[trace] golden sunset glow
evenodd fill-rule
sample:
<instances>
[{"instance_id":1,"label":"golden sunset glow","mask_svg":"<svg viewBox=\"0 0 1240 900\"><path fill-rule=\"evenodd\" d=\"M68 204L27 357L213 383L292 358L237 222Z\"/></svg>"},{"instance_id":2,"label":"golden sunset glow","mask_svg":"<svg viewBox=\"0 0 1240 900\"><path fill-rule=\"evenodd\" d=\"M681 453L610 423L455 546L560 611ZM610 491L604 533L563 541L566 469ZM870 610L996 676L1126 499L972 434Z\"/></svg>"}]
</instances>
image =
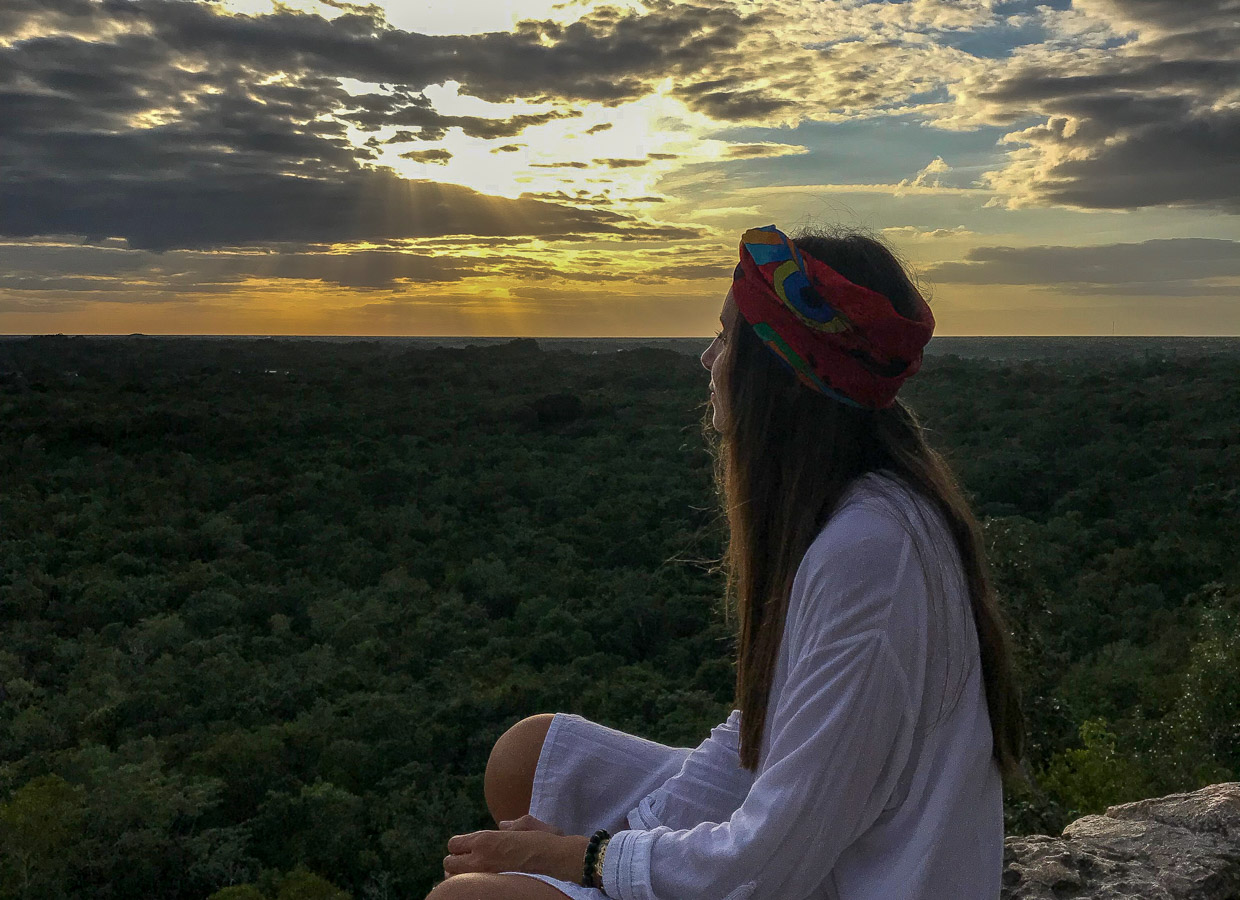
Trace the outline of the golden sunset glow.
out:
<instances>
[{"instance_id":1,"label":"golden sunset glow","mask_svg":"<svg viewBox=\"0 0 1240 900\"><path fill-rule=\"evenodd\" d=\"M756 224L844 226L880 234L905 257L933 299L940 334L1240 334L1240 170L1224 124L1240 97L1234 88L1176 76L1175 61L1215 56L1215 66L1234 66L1234 52L1204 41L1208 9L1191 22L1156 2L1078 0L1074 3L814 0L778 6L717 0L684 3L392 2L376 6L247 0L187 6L156 0L128 19L100 3L78 18L48 10L10 17L0 45L31 110L57 97L46 113L0 125L9 153L0 217L0 329L6 332L701 336L709 333L735 262L737 235ZM32 37L61 35L60 58L34 52ZM1079 76L1092 73L1113 87L1084 98ZM153 63L135 69L135 46Z\"/></svg>"}]
</instances>

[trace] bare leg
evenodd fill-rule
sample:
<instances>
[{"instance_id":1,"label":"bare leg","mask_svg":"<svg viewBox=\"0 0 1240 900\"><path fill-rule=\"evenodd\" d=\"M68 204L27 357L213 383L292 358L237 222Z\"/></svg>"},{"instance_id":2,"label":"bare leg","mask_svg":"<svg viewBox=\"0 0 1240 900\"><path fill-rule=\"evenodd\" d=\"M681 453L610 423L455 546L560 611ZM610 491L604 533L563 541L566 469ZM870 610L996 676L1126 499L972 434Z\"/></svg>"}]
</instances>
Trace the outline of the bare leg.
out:
<instances>
[{"instance_id":1,"label":"bare leg","mask_svg":"<svg viewBox=\"0 0 1240 900\"><path fill-rule=\"evenodd\" d=\"M508 874L484 873L462 873L442 881L432 889L426 900L563 900L567 895L551 885L537 879Z\"/></svg>"},{"instance_id":2,"label":"bare leg","mask_svg":"<svg viewBox=\"0 0 1240 900\"><path fill-rule=\"evenodd\" d=\"M489 757L484 775L484 796L490 812L496 822L515 819L529 813L533 782L538 760L554 714L546 713L528 717L514 724L497 740ZM563 898L563 894L542 882L532 879L510 876L516 880L552 890L557 898Z\"/></svg>"},{"instance_id":3,"label":"bare leg","mask_svg":"<svg viewBox=\"0 0 1240 900\"><path fill-rule=\"evenodd\" d=\"M484 775L484 795L489 809L496 822L506 819L516 819L528 813L537 763L554 714L537 714L517 722L498 739L489 757ZM516 875L492 873L463 873L443 880L433 888L425 900L565 900L566 894L541 880Z\"/></svg>"}]
</instances>

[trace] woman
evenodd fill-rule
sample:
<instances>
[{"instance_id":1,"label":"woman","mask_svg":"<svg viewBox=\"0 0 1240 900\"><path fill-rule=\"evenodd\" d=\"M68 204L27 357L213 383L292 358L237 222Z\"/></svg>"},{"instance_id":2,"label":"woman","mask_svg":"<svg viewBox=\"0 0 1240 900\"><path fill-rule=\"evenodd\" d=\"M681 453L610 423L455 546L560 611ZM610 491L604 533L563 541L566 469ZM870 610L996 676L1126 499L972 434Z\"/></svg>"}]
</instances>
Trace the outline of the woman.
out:
<instances>
[{"instance_id":1,"label":"woman","mask_svg":"<svg viewBox=\"0 0 1240 900\"><path fill-rule=\"evenodd\" d=\"M728 595L738 612L736 710L696 749L666 747L565 713L533 717L515 725L496 744L485 776L488 805L501 829L452 837L434 900L604 900L855 900L995 898L999 893L1003 834L1001 773L1014 772L1021 751L1022 726L1001 618L987 576L978 525L945 462L927 446L915 417L895 396L905 379L917 372L934 324L929 308L891 252L867 236L804 234L792 242L773 225L744 233L734 280L721 312L722 330L701 359L711 373L713 427L721 434L715 472L729 518Z\"/></svg>"}]
</instances>

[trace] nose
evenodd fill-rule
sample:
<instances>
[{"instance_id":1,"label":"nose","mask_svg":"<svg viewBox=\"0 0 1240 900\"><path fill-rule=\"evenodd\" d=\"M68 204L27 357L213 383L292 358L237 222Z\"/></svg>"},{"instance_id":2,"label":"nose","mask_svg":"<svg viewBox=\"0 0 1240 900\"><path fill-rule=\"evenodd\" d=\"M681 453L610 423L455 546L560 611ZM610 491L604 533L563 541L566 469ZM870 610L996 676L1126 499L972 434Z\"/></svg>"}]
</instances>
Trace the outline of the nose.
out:
<instances>
[{"instance_id":1,"label":"nose","mask_svg":"<svg viewBox=\"0 0 1240 900\"><path fill-rule=\"evenodd\" d=\"M702 365L708 370L710 369L713 358L712 352L716 343L712 341L711 345L704 351L700 358Z\"/></svg>"}]
</instances>

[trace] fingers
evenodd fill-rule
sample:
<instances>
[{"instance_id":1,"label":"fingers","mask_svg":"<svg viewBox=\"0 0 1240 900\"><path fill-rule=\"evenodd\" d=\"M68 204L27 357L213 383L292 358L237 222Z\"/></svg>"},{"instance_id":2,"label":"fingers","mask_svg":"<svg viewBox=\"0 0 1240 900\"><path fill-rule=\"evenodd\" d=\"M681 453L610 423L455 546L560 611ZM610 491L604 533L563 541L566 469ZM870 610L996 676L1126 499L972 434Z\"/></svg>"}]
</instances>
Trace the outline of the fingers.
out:
<instances>
[{"instance_id":1,"label":"fingers","mask_svg":"<svg viewBox=\"0 0 1240 900\"><path fill-rule=\"evenodd\" d=\"M443 862L444 878L446 879L469 870L462 864L464 854L453 854L444 857Z\"/></svg>"},{"instance_id":2,"label":"fingers","mask_svg":"<svg viewBox=\"0 0 1240 900\"><path fill-rule=\"evenodd\" d=\"M443 858L444 879L470 870L463 864L473 845L473 834L451 836L446 844L450 854Z\"/></svg>"},{"instance_id":3,"label":"fingers","mask_svg":"<svg viewBox=\"0 0 1240 900\"><path fill-rule=\"evenodd\" d=\"M446 846L450 853L458 854L471 852L478 836L481 832L466 833L468 834L454 835L449 838Z\"/></svg>"}]
</instances>

